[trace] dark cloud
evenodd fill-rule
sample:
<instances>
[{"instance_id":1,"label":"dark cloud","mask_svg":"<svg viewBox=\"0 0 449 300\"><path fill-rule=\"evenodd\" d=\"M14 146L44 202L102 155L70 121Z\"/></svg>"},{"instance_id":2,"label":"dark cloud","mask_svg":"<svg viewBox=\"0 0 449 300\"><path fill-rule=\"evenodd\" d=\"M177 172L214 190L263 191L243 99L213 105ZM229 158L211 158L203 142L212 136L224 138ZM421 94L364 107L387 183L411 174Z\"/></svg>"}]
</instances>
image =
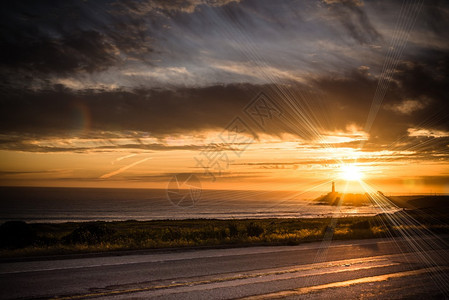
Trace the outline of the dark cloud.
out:
<instances>
[{"instance_id":1,"label":"dark cloud","mask_svg":"<svg viewBox=\"0 0 449 300\"><path fill-rule=\"evenodd\" d=\"M232 2L239 2L239 0L212 0L214 1L206 0L154 0L150 1L124 1L114 4L127 9L139 14L144 14L150 12L155 11L166 14L175 14L180 12L184 12L191 13L195 11L198 6L205 6L205 5L214 7L221 6L225 5Z\"/></svg>"},{"instance_id":2,"label":"dark cloud","mask_svg":"<svg viewBox=\"0 0 449 300\"><path fill-rule=\"evenodd\" d=\"M128 59L138 59L145 62L145 55L152 51L150 38L147 33L147 28L143 25L145 20L139 20L130 15L118 15L113 1L38 1L16 1L2 3L0 17L0 32L2 37L0 41L0 69L2 76L14 83L25 85L32 83L35 76L43 79L57 75L69 75L75 73L102 71L112 66L117 65Z\"/></svg>"},{"instance_id":3,"label":"dark cloud","mask_svg":"<svg viewBox=\"0 0 449 300\"><path fill-rule=\"evenodd\" d=\"M155 137L177 134L196 132L209 129L222 130L237 116L244 118L253 131L277 135L287 132L307 140L314 139L327 132L345 132L352 123L359 128L364 128L378 79L363 68L337 76L324 76L316 78L307 85L294 84L289 86L271 85L235 84L173 89L97 90L74 91L60 86L53 86L40 91L11 89L5 90L0 101L3 109L0 114L0 133L7 136L25 134L35 138L56 136L63 137L91 137L100 132L141 132L146 132ZM409 129L438 130L442 132L449 132L448 110L449 104L446 88L449 84L448 64L449 58L444 52L434 52L432 58L425 57L406 60L399 64L395 72L384 100L385 107L378 116L371 131L367 146L370 150L376 145L394 147L394 141L400 141L411 145L423 141L428 137L410 136ZM257 117L252 120L244 111L260 92L264 92L280 112L274 111L265 128L257 127ZM389 109L409 99L426 102L423 106L406 114ZM438 143L434 136L435 141L427 144L445 148L444 142ZM268 114L266 108L259 106L259 113Z\"/></svg>"},{"instance_id":4,"label":"dark cloud","mask_svg":"<svg viewBox=\"0 0 449 300\"><path fill-rule=\"evenodd\" d=\"M439 185L446 186L449 181L449 176L445 175L435 176L410 176L397 178L391 177L383 179L376 179L370 180L370 184L371 183L378 185L385 185L404 184L409 184L410 186L417 185L424 185L428 186L435 185Z\"/></svg>"},{"instance_id":5,"label":"dark cloud","mask_svg":"<svg viewBox=\"0 0 449 300\"><path fill-rule=\"evenodd\" d=\"M223 130L238 116L244 119L251 134L262 132L274 135L279 135L286 132L294 134L305 139L317 138L321 130L330 129L321 123L323 116L314 113L315 108L325 106L332 110L334 99L320 99L310 93L306 96L300 85L291 89L273 85L232 84L196 88L160 89L138 89L131 91L120 90L108 91L90 90L76 91L57 86L40 91L10 89L0 101L4 109L0 113L0 133L12 135L19 133L38 138L57 136L62 137L91 137L102 131L109 132L121 132L125 135L133 131L146 132L155 137L162 137L168 135L196 132L203 130ZM266 102L257 102L258 96L262 91L267 95ZM100 134L99 138L109 138ZM348 122L342 122L343 127ZM328 116L324 113L324 120ZM264 126L260 127L262 121Z\"/></svg>"},{"instance_id":6,"label":"dark cloud","mask_svg":"<svg viewBox=\"0 0 449 300\"><path fill-rule=\"evenodd\" d=\"M449 37L449 32L446 30L449 24L449 11L446 6L447 6L447 1L443 0L433 0L435 1L428 2L423 5L422 13L425 21L423 25L428 27L436 34L441 36L447 40Z\"/></svg>"},{"instance_id":7,"label":"dark cloud","mask_svg":"<svg viewBox=\"0 0 449 300\"><path fill-rule=\"evenodd\" d=\"M449 74L448 70L449 57L446 52L433 51L422 55L408 58L399 63L390 80L383 102L384 108L378 115L370 134L373 141L378 137L382 141L392 141L408 135L408 128L420 128L449 131L449 117L445 112L449 110L449 99L446 91L449 84ZM348 73L344 76L328 77L321 77L314 82L316 88L322 90L332 108L329 112L330 123L337 128L342 129L349 123L353 122L362 128L364 128L379 79L379 77L371 75L363 70L359 70ZM389 108L402 104L409 100L416 101L421 104L417 109L405 114L397 110L393 110Z\"/></svg>"},{"instance_id":8,"label":"dark cloud","mask_svg":"<svg viewBox=\"0 0 449 300\"><path fill-rule=\"evenodd\" d=\"M130 88L140 87L200 86L246 82L257 84L269 83L271 72L280 80L327 74L331 71L347 71L364 64L380 69L389 36L384 39L380 36L392 32L396 21L395 14L400 8L400 4L383 2L363 4L357 1L328 1L323 2L286 0L277 2L244 0L240 1L225 0L221 1L179 1L175 0L129 1L100 0L96 1L26 1L2 2L0 14L0 69L1 85L45 89L49 83L62 83L69 87L81 89L89 87L108 86ZM424 5L423 15L417 24L429 23L422 27L422 35L430 31L444 35L442 28L431 19L444 20L446 4L442 3ZM430 48L437 38L427 38L421 42L420 47ZM266 65L266 69L258 70L259 65ZM436 41L443 47L445 41ZM378 48L370 48L374 42Z\"/></svg>"},{"instance_id":9,"label":"dark cloud","mask_svg":"<svg viewBox=\"0 0 449 300\"><path fill-rule=\"evenodd\" d=\"M155 51L154 44L177 38L166 37L167 26L172 18L177 18L184 13L189 14L195 12L197 6L219 7L235 0L211 1L118 1L110 0L88 1L47 1L25 1L3 2L0 6L0 73L2 85L39 88L50 80L56 81L61 78L79 78L87 74L103 72L112 67L116 69L141 67L145 65L149 68L154 67L154 61L160 59L152 57Z\"/></svg>"},{"instance_id":10,"label":"dark cloud","mask_svg":"<svg viewBox=\"0 0 449 300\"><path fill-rule=\"evenodd\" d=\"M431 51L427 56L411 61L407 61L399 65L394 77L397 81L396 90L397 88L400 99L415 99L429 102L423 109L417 111L414 115L415 125L420 125L420 127L427 127L449 131L449 117L446 112L449 111L449 97L447 93L447 88L449 85L449 54L435 51Z\"/></svg>"},{"instance_id":11,"label":"dark cloud","mask_svg":"<svg viewBox=\"0 0 449 300\"><path fill-rule=\"evenodd\" d=\"M95 145L83 147L73 146L69 146L63 147L55 145L50 146L46 145L40 145L35 143L31 143L30 140L20 140L13 142L0 142L0 149L30 152L40 152L44 153L61 152L75 152L80 153L92 151L99 152L108 152L113 150L126 149L131 150L160 151L183 150L202 150L206 147L195 145L168 146L160 143L142 144L137 143L133 144L121 144L111 143L111 145Z\"/></svg>"},{"instance_id":12,"label":"dark cloud","mask_svg":"<svg viewBox=\"0 0 449 300\"><path fill-rule=\"evenodd\" d=\"M100 91L93 90L79 92L59 87L44 91L30 91L12 90L0 101L3 108L1 112L0 131L5 132L24 132L44 136L58 135L65 136L70 136L86 126L93 131L140 131L149 132L155 136L213 128L217 129L224 128L237 114L252 97L251 86L243 85L215 86L203 88L186 88L174 90L164 90Z\"/></svg>"},{"instance_id":13,"label":"dark cloud","mask_svg":"<svg viewBox=\"0 0 449 300\"><path fill-rule=\"evenodd\" d=\"M12 43L5 40L0 43L0 54L2 58L2 67L31 72L35 72L47 74L51 73L64 74L83 71L90 72L102 70L116 63L119 59L114 52L115 50L114 45L109 42L103 34L95 31L81 31L72 33L60 39L52 39L48 37L42 36L37 33L32 38L26 37L16 37L20 40Z\"/></svg>"},{"instance_id":14,"label":"dark cloud","mask_svg":"<svg viewBox=\"0 0 449 300\"><path fill-rule=\"evenodd\" d=\"M431 184L438 185L447 185L447 184L449 181L449 176L445 175L440 175L442 176L424 176L418 177L418 180L422 182L425 185L433 185Z\"/></svg>"},{"instance_id":15,"label":"dark cloud","mask_svg":"<svg viewBox=\"0 0 449 300\"><path fill-rule=\"evenodd\" d=\"M346 131L351 124L364 128L379 79L378 75L368 67L357 69L346 53L338 53L338 47L346 43L348 35L360 44L353 47L384 41L373 21L368 7L357 1L330 1L318 4L302 4L296 9L290 0L275 6L269 2L245 1L226 6L230 1L186 1L115 2L111 1L19 1L2 3L0 15L0 57L1 97L0 128L2 148L27 151L67 151L64 147L37 146L22 142L53 137L82 137L108 139L114 131L120 136L133 136L132 132L146 132L155 138L210 129L221 130L238 115L244 117L253 131L277 135L287 132L307 140L317 139L320 134ZM449 131L447 88L449 84L449 57L446 49L430 49L428 45L412 53L405 53L394 72L380 112L370 133L370 140L364 144L365 150L385 147L409 149L420 143L420 150L432 155L431 148L447 149L444 137L410 137L409 128ZM187 86L176 83L155 88L140 84L126 88L117 83L118 88L109 90L87 89L72 90L60 85L53 85L50 78L65 79L106 70L112 67L133 66L137 74L150 70L157 58L161 63L160 77L171 63L178 67L190 64L194 73L201 66L216 63L228 70L227 76L240 78L241 67L250 66L247 62L253 58L256 63L253 72L270 83L221 84L219 79L215 84L201 85L207 76L199 72L200 79ZM265 128L258 127L256 121L245 114L244 108L263 90L282 112L270 120ZM319 64L315 61L323 60L326 71L310 69L310 77L304 77L302 83L286 81L276 85L272 83L271 72L284 71L279 67L300 68L296 63ZM422 19L433 32L444 36L439 25L430 19L444 19L448 10L439 9L443 3L425 5ZM142 145L138 142L127 145L96 146L100 151L120 147L132 149L166 150L165 144ZM404 101L416 101L415 109L403 114L400 108ZM329 42L330 51L324 53L319 51L322 44L314 44L316 40ZM74 147L72 151L88 151L89 147ZM259 65L267 66L268 71L257 69ZM327 68L337 68L339 72L328 72ZM341 25L345 35L340 32L335 24ZM395 146L399 139L405 146ZM347 47L342 52L353 53ZM32 83L41 80L37 88ZM324 5L326 9L324 13L319 8ZM385 28L393 27L385 21ZM342 143L334 147L350 146Z\"/></svg>"},{"instance_id":16,"label":"dark cloud","mask_svg":"<svg viewBox=\"0 0 449 300\"><path fill-rule=\"evenodd\" d=\"M375 28L372 24L363 8L361 1L325 1L328 5L330 11L333 17L336 18L346 31L357 41L362 44L369 44L378 41L381 37L380 33Z\"/></svg>"}]
</instances>

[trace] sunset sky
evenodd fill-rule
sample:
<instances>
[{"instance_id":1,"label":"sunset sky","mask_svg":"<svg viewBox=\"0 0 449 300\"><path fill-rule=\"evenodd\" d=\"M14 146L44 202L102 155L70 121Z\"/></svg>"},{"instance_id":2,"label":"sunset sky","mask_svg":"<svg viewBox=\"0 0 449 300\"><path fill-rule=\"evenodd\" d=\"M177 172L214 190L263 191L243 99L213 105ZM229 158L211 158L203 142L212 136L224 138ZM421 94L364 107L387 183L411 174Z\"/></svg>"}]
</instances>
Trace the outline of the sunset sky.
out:
<instances>
[{"instance_id":1,"label":"sunset sky","mask_svg":"<svg viewBox=\"0 0 449 300\"><path fill-rule=\"evenodd\" d=\"M0 77L0 185L164 188L175 173L194 173L206 189L328 190L330 181L336 180L339 186L351 179L352 191L358 191L359 179L374 189L390 193L449 193L449 1L293 1L249 0L127 1L6 1L1 4ZM348 178L348 169L358 173L358 178Z\"/></svg>"}]
</instances>

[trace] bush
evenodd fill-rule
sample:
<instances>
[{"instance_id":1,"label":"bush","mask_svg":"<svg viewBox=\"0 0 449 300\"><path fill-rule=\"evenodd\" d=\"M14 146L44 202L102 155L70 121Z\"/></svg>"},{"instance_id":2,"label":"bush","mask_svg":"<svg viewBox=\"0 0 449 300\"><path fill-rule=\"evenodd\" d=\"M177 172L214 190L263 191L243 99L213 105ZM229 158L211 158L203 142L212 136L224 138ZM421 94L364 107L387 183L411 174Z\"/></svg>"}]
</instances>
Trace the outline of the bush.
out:
<instances>
[{"instance_id":1,"label":"bush","mask_svg":"<svg viewBox=\"0 0 449 300\"><path fill-rule=\"evenodd\" d=\"M28 246L33 244L36 238L36 234L31 228L28 224L22 221L8 221L0 226L0 248L19 248Z\"/></svg>"},{"instance_id":2,"label":"bush","mask_svg":"<svg viewBox=\"0 0 449 300\"><path fill-rule=\"evenodd\" d=\"M81 225L71 233L63 238L63 242L71 244L97 244L106 241L115 231L104 224L98 223L88 223Z\"/></svg>"},{"instance_id":3,"label":"bush","mask_svg":"<svg viewBox=\"0 0 449 300\"><path fill-rule=\"evenodd\" d=\"M371 225L370 227L370 222L366 220L367 221L363 221L352 224L350 227L352 230L363 229L363 230L370 229Z\"/></svg>"},{"instance_id":4,"label":"bush","mask_svg":"<svg viewBox=\"0 0 449 300\"><path fill-rule=\"evenodd\" d=\"M264 228L259 225L252 222L246 225L247 235L251 237L257 237L264 233Z\"/></svg>"},{"instance_id":5,"label":"bush","mask_svg":"<svg viewBox=\"0 0 449 300\"><path fill-rule=\"evenodd\" d=\"M234 222L228 224L229 234L230 237L237 237L239 234L238 227L236 223Z\"/></svg>"},{"instance_id":6,"label":"bush","mask_svg":"<svg viewBox=\"0 0 449 300\"><path fill-rule=\"evenodd\" d=\"M178 230L174 230L170 227L166 229L163 232L161 239L164 241L173 241L178 240L182 238L182 235L180 231Z\"/></svg>"}]
</instances>

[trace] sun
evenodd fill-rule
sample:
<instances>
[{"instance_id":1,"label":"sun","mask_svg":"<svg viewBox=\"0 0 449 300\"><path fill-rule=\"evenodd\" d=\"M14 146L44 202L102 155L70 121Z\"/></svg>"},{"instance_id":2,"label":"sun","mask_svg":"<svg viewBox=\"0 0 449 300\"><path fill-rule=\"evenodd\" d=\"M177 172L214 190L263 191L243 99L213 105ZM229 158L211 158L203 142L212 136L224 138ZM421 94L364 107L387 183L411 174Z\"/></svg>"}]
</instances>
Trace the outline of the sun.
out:
<instances>
[{"instance_id":1,"label":"sun","mask_svg":"<svg viewBox=\"0 0 449 300\"><path fill-rule=\"evenodd\" d=\"M353 164L349 164L345 165L340 166L340 178L345 180L348 181L360 181L363 177L363 175L361 169L357 165Z\"/></svg>"}]
</instances>

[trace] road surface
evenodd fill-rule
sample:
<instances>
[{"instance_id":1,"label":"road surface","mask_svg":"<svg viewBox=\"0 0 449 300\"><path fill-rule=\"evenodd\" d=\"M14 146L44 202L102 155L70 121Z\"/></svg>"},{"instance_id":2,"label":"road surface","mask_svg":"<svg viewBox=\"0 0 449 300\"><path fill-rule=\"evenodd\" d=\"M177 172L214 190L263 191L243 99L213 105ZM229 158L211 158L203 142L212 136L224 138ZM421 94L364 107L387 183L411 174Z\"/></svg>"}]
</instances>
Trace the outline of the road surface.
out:
<instances>
[{"instance_id":1,"label":"road surface","mask_svg":"<svg viewBox=\"0 0 449 300\"><path fill-rule=\"evenodd\" d=\"M152 253L137 253L129 255L14 262L4 262L0 264L0 299L165 299L309 299L347 299L362 298L385 299L408 298L443 299L448 296L449 249L447 245L448 237L417 239L381 239L311 243L296 246L256 247L225 249L192 250Z\"/></svg>"}]
</instances>

